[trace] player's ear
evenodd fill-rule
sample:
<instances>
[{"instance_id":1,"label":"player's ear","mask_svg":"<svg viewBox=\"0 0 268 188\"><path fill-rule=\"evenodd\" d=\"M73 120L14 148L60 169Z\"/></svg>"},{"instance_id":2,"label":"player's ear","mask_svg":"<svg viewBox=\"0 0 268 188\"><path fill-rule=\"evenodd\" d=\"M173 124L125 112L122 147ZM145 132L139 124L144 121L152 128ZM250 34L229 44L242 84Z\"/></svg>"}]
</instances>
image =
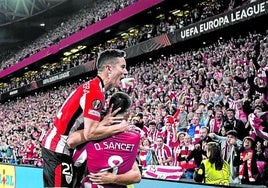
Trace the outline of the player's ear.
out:
<instances>
[{"instance_id":1,"label":"player's ear","mask_svg":"<svg viewBox=\"0 0 268 188\"><path fill-rule=\"evenodd\" d=\"M111 70L111 65L109 64L107 64L105 68L106 68L106 69L110 74Z\"/></svg>"}]
</instances>

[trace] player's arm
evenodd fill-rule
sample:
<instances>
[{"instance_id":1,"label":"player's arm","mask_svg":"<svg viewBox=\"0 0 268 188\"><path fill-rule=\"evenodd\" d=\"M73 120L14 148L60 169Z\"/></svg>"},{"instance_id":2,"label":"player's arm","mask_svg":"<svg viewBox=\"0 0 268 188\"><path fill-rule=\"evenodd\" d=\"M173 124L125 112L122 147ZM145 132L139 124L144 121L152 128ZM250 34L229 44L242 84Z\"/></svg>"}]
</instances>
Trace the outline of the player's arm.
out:
<instances>
[{"instance_id":1,"label":"player's arm","mask_svg":"<svg viewBox=\"0 0 268 188\"><path fill-rule=\"evenodd\" d=\"M128 125L127 121L122 119L122 117L111 117L108 122L105 119L100 122L99 123L93 120L88 118L84 118L84 124L85 122L84 129L84 136L87 141L92 140L96 140L108 137L117 133L122 132L128 130Z\"/></svg>"},{"instance_id":2,"label":"player's arm","mask_svg":"<svg viewBox=\"0 0 268 188\"><path fill-rule=\"evenodd\" d=\"M125 121L123 116L115 116L121 109L122 108L117 108L117 109L113 111L113 106L112 106L108 109L107 113L104 117L100 122L98 121L102 118L100 116L102 107L105 104L101 104L101 100L97 99L91 101L91 99L88 94L88 101L90 101L85 104L84 115L84 137L86 141L92 140L96 140L108 137L117 133L122 132L128 130L128 123Z\"/></svg>"},{"instance_id":3,"label":"player's arm","mask_svg":"<svg viewBox=\"0 0 268 188\"><path fill-rule=\"evenodd\" d=\"M101 122L84 117L84 129L79 130L69 135L67 141L67 145L72 148L74 148L79 145L87 141L92 140L96 140L108 137L117 133L122 132L128 130L128 123L121 117L113 117L116 112L115 110L113 113L108 113Z\"/></svg>"},{"instance_id":4,"label":"player's arm","mask_svg":"<svg viewBox=\"0 0 268 188\"><path fill-rule=\"evenodd\" d=\"M84 136L84 130L82 129L77 131L76 131L69 135L67 139L67 145L71 148L75 149L77 146L86 142L86 140Z\"/></svg>"},{"instance_id":5,"label":"player's arm","mask_svg":"<svg viewBox=\"0 0 268 188\"><path fill-rule=\"evenodd\" d=\"M138 165L135 161L134 163L131 170L127 172L124 174L119 174L115 175L115 178L113 182L114 184L127 185L140 182L141 180L141 173L138 167Z\"/></svg>"},{"instance_id":6,"label":"player's arm","mask_svg":"<svg viewBox=\"0 0 268 188\"><path fill-rule=\"evenodd\" d=\"M131 184L140 182L141 178L141 174L137 164L138 163L134 162L132 169L127 172L123 174L114 174L107 171L102 172L98 173L90 173L88 176L92 182L96 183L97 184L110 184L125 185L129 185Z\"/></svg>"}]
</instances>

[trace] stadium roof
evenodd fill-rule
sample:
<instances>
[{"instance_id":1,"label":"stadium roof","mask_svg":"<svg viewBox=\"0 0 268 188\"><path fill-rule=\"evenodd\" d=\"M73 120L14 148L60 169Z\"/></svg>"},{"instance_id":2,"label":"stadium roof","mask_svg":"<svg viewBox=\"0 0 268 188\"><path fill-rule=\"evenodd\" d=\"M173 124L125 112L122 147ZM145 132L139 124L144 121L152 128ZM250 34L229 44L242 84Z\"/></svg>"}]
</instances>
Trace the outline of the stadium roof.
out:
<instances>
[{"instance_id":1,"label":"stadium roof","mask_svg":"<svg viewBox=\"0 0 268 188\"><path fill-rule=\"evenodd\" d=\"M47 10L68 0L0 0L0 25L4 25L12 23L12 22L28 18L39 13Z\"/></svg>"},{"instance_id":2,"label":"stadium roof","mask_svg":"<svg viewBox=\"0 0 268 188\"><path fill-rule=\"evenodd\" d=\"M46 22L46 26L52 25L57 21L64 18L68 14L76 10L80 9L83 4L86 0L0 0L0 49L4 50L16 47L23 42L33 40L42 34L46 32L46 28L48 28L41 24ZM87 3L93 2L91 0L87 0Z\"/></svg>"},{"instance_id":3,"label":"stadium roof","mask_svg":"<svg viewBox=\"0 0 268 188\"><path fill-rule=\"evenodd\" d=\"M0 50L4 51L11 48L21 46L20 44L26 41L30 41L45 33L49 27L49 25L53 25L56 21L65 19L64 18L72 12L77 10L95 1L93 0L0 0ZM153 12L146 12L130 20L124 21L111 28L111 31L108 36L104 31L99 33L94 36L94 39L90 38L90 44L95 42L92 40L98 41L104 37L115 36L125 31L130 28L145 24L149 20L155 20L157 15L158 17L165 9L164 7L161 9L156 8ZM178 3L174 4L175 0L167 0L164 6L170 6L174 8L179 7L184 8L182 9L187 10L187 4L193 3L194 4L196 0L182 0ZM11 23L6 22L1 26L1 22L3 22L3 18L9 21ZM10 6L5 8L5 12L3 8L5 4ZM45 23L45 28L40 24ZM9 20L14 19L13 22ZM171 10L168 7L167 10ZM10 13L7 13L9 9ZM145 16L148 19L144 19Z\"/></svg>"}]
</instances>

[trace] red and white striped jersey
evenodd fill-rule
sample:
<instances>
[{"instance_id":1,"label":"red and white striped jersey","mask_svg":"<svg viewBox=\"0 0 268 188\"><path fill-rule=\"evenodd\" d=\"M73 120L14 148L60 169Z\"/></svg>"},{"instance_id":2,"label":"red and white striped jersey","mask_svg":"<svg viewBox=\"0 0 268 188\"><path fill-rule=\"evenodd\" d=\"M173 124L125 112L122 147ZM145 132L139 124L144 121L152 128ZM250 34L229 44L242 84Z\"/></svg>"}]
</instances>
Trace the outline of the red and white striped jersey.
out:
<instances>
[{"instance_id":1,"label":"red and white striped jersey","mask_svg":"<svg viewBox=\"0 0 268 188\"><path fill-rule=\"evenodd\" d=\"M105 102L104 92L103 85L102 81L100 77L96 77L81 85L69 95L55 117L53 125L47 132L42 143L42 146L52 151L68 155L72 155L72 150L67 146L66 142L69 134L76 130L81 125L77 122L83 122L83 116L99 122L101 118L101 111L104 106ZM80 117L82 120L77 121Z\"/></svg>"},{"instance_id":2,"label":"red and white striped jersey","mask_svg":"<svg viewBox=\"0 0 268 188\"><path fill-rule=\"evenodd\" d=\"M155 153L159 161L163 161L169 159L167 158L172 157L172 153L171 149L168 145L164 144L163 145L161 148L158 148L156 144L154 146ZM171 161L169 164L166 163L162 165L171 165L172 163Z\"/></svg>"}]
</instances>

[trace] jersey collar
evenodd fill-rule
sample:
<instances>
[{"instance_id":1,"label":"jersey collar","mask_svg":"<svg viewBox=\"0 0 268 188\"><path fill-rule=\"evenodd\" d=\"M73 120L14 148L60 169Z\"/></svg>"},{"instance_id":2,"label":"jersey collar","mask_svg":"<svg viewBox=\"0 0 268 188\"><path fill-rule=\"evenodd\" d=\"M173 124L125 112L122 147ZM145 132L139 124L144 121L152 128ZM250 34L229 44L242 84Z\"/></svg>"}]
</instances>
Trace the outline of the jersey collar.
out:
<instances>
[{"instance_id":1,"label":"jersey collar","mask_svg":"<svg viewBox=\"0 0 268 188\"><path fill-rule=\"evenodd\" d=\"M103 92L105 91L104 84L103 80L102 79L99 75L96 76L99 78Z\"/></svg>"}]
</instances>

